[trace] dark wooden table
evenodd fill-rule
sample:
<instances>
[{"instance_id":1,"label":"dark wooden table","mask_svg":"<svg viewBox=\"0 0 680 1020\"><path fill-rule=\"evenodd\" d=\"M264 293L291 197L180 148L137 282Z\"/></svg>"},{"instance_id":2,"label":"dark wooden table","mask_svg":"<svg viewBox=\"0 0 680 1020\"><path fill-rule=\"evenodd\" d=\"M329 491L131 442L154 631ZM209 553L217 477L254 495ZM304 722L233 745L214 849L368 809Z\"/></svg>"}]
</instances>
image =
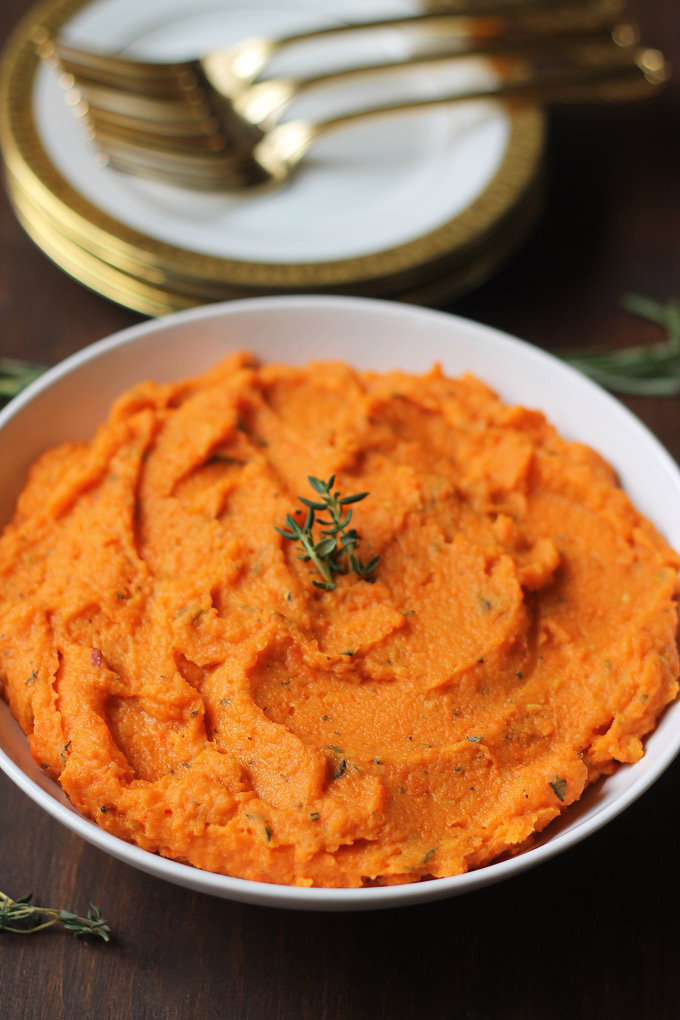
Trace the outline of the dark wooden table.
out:
<instances>
[{"instance_id":1,"label":"dark wooden table","mask_svg":"<svg viewBox=\"0 0 680 1020\"><path fill-rule=\"evenodd\" d=\"M676 762L647 794L607 828L558 858L513 880L462 897L405 910L352 914L292 913L229 903L164 884L105 856L52 821L0 775L0 888L16 896L33 889L37 900L84 911L91 899L101 905L116 935L112 945L86 943L54 930L36 937L0 936L0 1017L74 1020L119 1018L237 1018L241 1020L368 1020L410 1018L472 1018L476 1020L628 1020L676 1020L680 1015L680 762ZM599 343L614 346L657 339L656 330L620 310L620 294L631 290L660 300L680 293L680 78L652 104L620 109L568 109L551 116L548 196L540 223L510 264L474 293L450 306L450 310L501 328L549 350ZM50 263L22 233L3 194L0 224L0 353L52 363L92 341L137 321L140 317L86 290ZM680 8L675 0L635 1L629 11L641 23L644 42L662 48L680 71ZM680 398L624 401L680 459ZM0 43L28 7L26 0L4 0L0 6Z\"/></svg>"}]
</instances>

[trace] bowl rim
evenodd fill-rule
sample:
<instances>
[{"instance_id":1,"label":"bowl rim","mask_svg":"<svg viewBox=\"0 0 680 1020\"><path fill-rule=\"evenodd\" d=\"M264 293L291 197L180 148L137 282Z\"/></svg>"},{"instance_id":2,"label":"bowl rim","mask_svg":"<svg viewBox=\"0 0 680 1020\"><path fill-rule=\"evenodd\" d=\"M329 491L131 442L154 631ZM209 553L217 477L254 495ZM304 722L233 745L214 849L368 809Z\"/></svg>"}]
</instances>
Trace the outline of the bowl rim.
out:
<instances>
[{"instance_id":1,"label":"bowl rim","mask_svg":"<svg viewBox=\"0 0 680 1020\"><path fill-rule=\"evenodd\" d=\"M553 858L595 832L629 807L658 779L680 751L680 728L675 738L650 763L646 755L641 761L646 767L619 765L615 774L638 768L633 782L593 816L551 837L548 826L548 840L527 850L460 875L405 885L361 888L312 888L262 883L204 871L151 853L106 832L68 804L56 782L54 795L43 788L0 747L0 769L36 803L59 822L97 848L138 869L193 890L246 903L306 910L358 910L403 906L464 893L510 877ZM252 312L289 310L356 311L411 318L414 324L445 321L471 338L478 337L508 350L515 349L538 366L556 368L585 393L595 393L611 415L644 441L680 494L680 469L665 447L630 410L594 383L542 349L499 330L449 313L371 298L315 295L281 295L237 300L203 306L135 324L84 347L45 372L0 412L0 443L4 427L48 389L108 352L135 344L139 339L185 324ZM0 710L9 711L3 702ZM235 347L227 344L225 352ZM646 746L653 734L646 736Z\"/></svg>"}]
</instances>

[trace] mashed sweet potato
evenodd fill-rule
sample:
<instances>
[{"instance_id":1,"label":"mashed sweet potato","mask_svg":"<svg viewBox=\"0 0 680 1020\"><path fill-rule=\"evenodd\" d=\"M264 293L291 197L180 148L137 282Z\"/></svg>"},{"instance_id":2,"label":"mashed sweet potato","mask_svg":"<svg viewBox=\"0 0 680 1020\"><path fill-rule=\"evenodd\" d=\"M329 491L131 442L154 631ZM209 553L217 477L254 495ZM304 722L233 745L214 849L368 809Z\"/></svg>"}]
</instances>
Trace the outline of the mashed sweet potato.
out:
<instances>
[{"instance_id":1,"label":"mashed sweet potato","mask_svg":"<svg viewBox=\"0 0 680 1020\"><path fill-rule=\"evenodd\" d=\"M309 886L353 886L400 883L461 873L516 849L579 798L589 781L643 755L642 738L678 691L677 616L679 558L620 490L609 466L589 448L562 440L539 412L505 405L476 378L359 373L337 362L298 368L259 364L239 353L203 376L177 385L141 384L121 397L93 439L47 451L35 465L0 545L0 684L39 764L59 781L74 805L108 831L151 851L213 871L260 881ZM371 492L353 509L364 559L381 556L373 584L347 572L332 592L316 588L314 568L276 530L311 492L309 474L335 480L342 493Z\"/></svg>"}]
</instances>

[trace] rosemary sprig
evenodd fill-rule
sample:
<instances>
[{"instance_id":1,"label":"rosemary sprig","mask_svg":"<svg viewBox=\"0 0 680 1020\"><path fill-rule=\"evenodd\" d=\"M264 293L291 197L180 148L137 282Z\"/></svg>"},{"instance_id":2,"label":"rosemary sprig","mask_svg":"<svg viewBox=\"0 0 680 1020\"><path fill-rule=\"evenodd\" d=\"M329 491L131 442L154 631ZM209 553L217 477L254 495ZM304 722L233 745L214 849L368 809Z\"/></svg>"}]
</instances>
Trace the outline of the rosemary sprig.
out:
<instances>
[{"instance_id":1,"label":"rosemary sprig","mask_svg":"<svg viewBox=\"0 0 680 1020\"><path fill-rule=\"evenodd\" d=\"M17 359L0 357L0 405L7 402L37 378L45 371L45 367Z\"/></svg>"},{"instance_id":2,"label":"rosemary sprig","mask_svg":"<svg viewBox=\"0 0 680 1020\"><path fill-rule=\"evenodd\" d=\"M606 351L594 350L562 354L564 360L606 388L631 395L654 396L673 396L680 393L680 301L675 298L662 303L634 294L627 294L622 299L621 304L630 313L659 325L666 331L665 339L657 343Z\"/></svg>"},{"instance_id":3,"label":"rosemary sprig","mask_svg":"<svg viewBox=\"0 0 680 1020\"><path fill-rule=\"evenodd\" d=\"M0 933L4 931L19 934L33 934L59 923L66 930L77 936L98 936L106 942L110 942L110 929L97 906L91 902L87 917L83 917L66 910L54 908L33 906L31 903L32 893L14 900L0 890Z\"/></svg>"},{"instance_id":4,"label":"rosemary sprig","mask_svg":"<svg viewBox=\"0 0 680 1020\"><path fill-rule=\"evenodd\" d=\"M299 559L312 562L323 579L322 583L314 580L314 585L325 590L335 590L334 576L352 570L360 578L372 582L374 573L379 561L379 555L366 562L356 553L360 538L357 531L349 526L352 519L352 510L347 507L366 498L370 493L362 492L344 497L337 491L333 491L335 480L335 474L327 481L308 475L309 483L322 500L316 501L300 496L299 501L308 508L306 518L303 526L289 513L286 518L287 529L275 528L284 538L299 542ZM321 526L321 537L316 541L313 534L317 513L327 513L328 519L319 518L318 522Z\"/></svg>"}]
</instances>

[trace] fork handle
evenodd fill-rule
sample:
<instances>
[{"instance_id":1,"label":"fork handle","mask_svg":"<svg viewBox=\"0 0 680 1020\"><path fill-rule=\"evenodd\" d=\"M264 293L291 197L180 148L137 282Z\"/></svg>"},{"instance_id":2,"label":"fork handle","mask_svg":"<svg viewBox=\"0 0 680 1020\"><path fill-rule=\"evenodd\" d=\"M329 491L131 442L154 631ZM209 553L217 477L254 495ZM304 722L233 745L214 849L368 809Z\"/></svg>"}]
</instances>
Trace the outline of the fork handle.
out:
<instances>
[{"instance_id":1,"label":"fork handle","mask_svg":"<svg viewBox=\"0 0 680 1020\"><path fill-rule=\"evenodd\" d=\"M439 10L384 19L363 21L317 28L276 38L251 37L225 50L226 62L218 49L201 60L204 70L215 88L230 98L257 80L271 57L290 45L341 34L356 33L385 28L413 28L423 25L432 27L443 33L458 36L477 35L484 37L504 34L518 29L538 32L566 30L581 27L588 28L613 27L623 11L625 0L448 0L444 0Z\"/></svg>"},{"instance_id":2,"label":"fork handle","mask_svg":"<svg viewBox=\"0 0 680 1020\"><path fill-rule=\"evenodd\" d=\"M273 52L291 44L333 35L394 27L416 27L422 24L439 23L444 30L450 25L454 30L458 24L467 30L470 20L486 19L498 19L498 29L503 30L516 25L531 27L535 21L537 29L555 27L555 23L599 26L620 14L624 5L620 0L504 0L491 0L487 2L480 0L450 0L440 4L438 9L417 14L328 26L291 34L272 40ZM492 20L486 29L493 30L494 25Z\"/></svg>"},{"instance_id":3,"label":"fork handle","mask_svg":"<svg viewBox=\"0 0 680 1020\"><path fill-rule=\"evenodd\" d=\"M503 26L534 21L541 27L546 23L550 25L556 19L570 21L574 19L579 23L584 19L591 22L601 23L602 18L611 17L614 12L620 13L624 5L616 0L504 0L491 0L487 2L472 0L451 0L439 4L435 10L383 19L377 19L323 27L281 37L277 42L282 45L330 35L391 27L406 27L440 21L444 24L471 19L499 19Z\"/></svg>"},{"instance_id":4,"label":"fork handle","mask_svg":"<svg viewBox=\"0 0 680 1020\"><path fill-rule=\"evenodd\" d=\"M597 63L598 59L630 62L630 47L638 41L635 26L625 23L613 28L583 28L566 32L538 34L534 33L509 33L443 50L420 53L406 59L339 69L301 78L289 77L262 79L232 99L233 108L246 120L266 130L274 126L284 110L301 95L317 87L340 81L360 81L367 78L455 63L477 57L528 60L538 67L561 61L565 63Z\"/></svg>"},{"instance_id":5,"label":"fork handle","mask_svg":"<svg viewBox=\"0 0 680 1020\"><path fill-rule=\"evenodd\" d=\"M265 166L269 165L268 153L273 152L273 164L284 160L291 169L300 161L311 146L320 136L364 120L484 100L529 102L550 105L558 103L591 102L595 100L622 101L646 97L667 80L669 72L662 54L657 50L637 47L628 65L619 63L565 70L552 74L531 74L522 78L503 82L495 88L475 90L432 98L371 107L318 122L290 121L272 129L256 147L255 152L258 160Z\"/></svg>"}]
</instances>

